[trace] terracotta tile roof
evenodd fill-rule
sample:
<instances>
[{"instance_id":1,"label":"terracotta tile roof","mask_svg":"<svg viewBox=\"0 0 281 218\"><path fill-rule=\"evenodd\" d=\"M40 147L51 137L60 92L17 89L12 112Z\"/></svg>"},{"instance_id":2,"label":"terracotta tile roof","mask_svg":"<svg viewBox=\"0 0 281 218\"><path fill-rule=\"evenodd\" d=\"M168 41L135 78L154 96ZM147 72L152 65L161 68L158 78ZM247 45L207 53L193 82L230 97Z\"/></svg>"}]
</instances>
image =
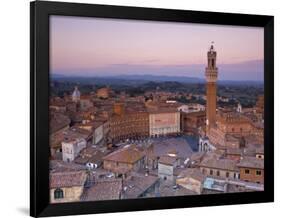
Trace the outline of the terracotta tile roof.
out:
<instances>
[{"instance_id":1,"label":"terracotta tile roof","mask_svg":"<svg viewBox=\"0 0 281 218\"><path fill-rule=\"evenodd\" d=\"M59 97L52 97L51 99L50 97L49 105L52 106L60 107L64 107L66 106L66 102L64 101L65 100Z\"/></svg>"},{"instance_id":2,"label":"terracotta tile roof","mask_svg":"<svg viewBox=\"0 0 281 218\"><path fill-rule=\"evenodd\" d=\"M90 201L109 200L120 199L120 196L122 188L122 180L120 179L116 179L112 180L105 180L100 182L96 182L92 187L86 190L84 195L81 200L84 201Z\"/></svg>"},{"instance_id":3,"label":"terracotta tile roof","mask_svg":"<svg viewBox=\"0 0 281 218\"><path fill-rule=\"evenodd\" d=\"M80 138L82 138L86 140L90 137L91 137L92 133L89 131L81 128L75 127L71 127L71 128L64 132L65 139L69 138L68 139L70 140Z\"/></svg>"},{"instance_id":4,"label":"terracotta tile roof","mask_svg":"<svg viewBox=\"0 0 281 218\"><path fill-rule=\"evenodd\" d=\"M79 128L88 127L92 130L94 130L103 125L105 123L101 121L97 121L93 120L94 121L88 121L90 122L76 124L75 126Z\"/></svg>"},{"instance_id":5,"label":"terracotta tile roof","mask_svg":"<svg viewBox=\"0 0 281 218\"><path fill-rule=\"evenodd\" d=\"M161 156L158 162L159 163L167 165L169 165L173 166L174 164L177 160L177 159L176 157L166 156Z\"/></svg>"},{"instance_id":6,"label":"terracotta tile roof","mask_svg":"<svg viewBox=\"0 0 281 218\"><path fill-rule=\"evenodd\" d=\"M204 158L201 163L197 164L201 167L211 168L218 169L234 171L236 171L238 170L236 166L237 162L233 160L227 159L223 159L217 158L219 159L208 158Z\"/></svg>"},{"instance_id":7,"label":"terracotta tile roof","mask_svg":"<svg viewBox=\"0 0 281 218\"><path fill-rule=\"evenodd\" d=\"M206 116L206 111L196 111L194 112L187 113L183 112L183 113L187 114L184 116L189 117L193 117L202 116Z\"/></svg>"},{"instance_id":8,"label":"terracotta tile roof","mask_svg":"<svg viewBox=\"0 0 281 218\"><path fill-rule=\"evenodd\" d=\"M50 124L49 122L50 128L50 134L54 133L60 130L61 129L62 129L70 124L70 120L67 116L60 113L51 113L50 116Z\"/></svg>"},{"instance_id":9,"label":"terracotta tile roof","mask_svg":"<svg viewBox=\"0 0 281 218\"><path fill-rule=\"evenodd\" d=\"M52 173L57 172L66 172L81 171L86 170L86 167L78 164L73 163L75 162L68 163L61 160L50 160L49 165L49 167Z\"/></svg>"},{"instance_id":10,"label":"terracotta tile roof","mask_svg":"<svg viewBox=\"0 0 281 218\"><path fill-rule=\"evenodd\" d=\"M67 111L67 113L66 113L72 121L77 122L81 122L83 119L83 113L81 112Z\"/></svg>"},{"instance_id":11,"label":"terracotta tile roof","mask_svg":"<svg viewBox=\"0 0 281 218\"><path fill-rule=\"evenodd\" d=\"M73 171L71 172L62 172L50 173L50 188L55 188L68 187L79 186L83 186L86 180L86 173L83 171Z\"/></svg>"},{"instance_id":12,"label":"terracotta tile roof","mask_svg":"<svg viewBox=\"0 0 281 218\"><path fill-rule=\"evenodd\" d=\"M114 161L119 162L128 163L132 164L136 162L145 156L143 152L138 149L137 149L135 145L129 145L127 148L126 146L118 150L111 153L104 157L103 156L103 160Z\"/></svg>"},{"instance_id":13,"label":"terracotta tile roof","mask_svg":"<svg viewBox=\"0 0 281 218\"><path fill-rule=\"evenodd\" d=\"M260 147L256 149L256 154L264 154L264 147Z\"/></svg>"},{"instance_id":14,"label":"terracotta tile roof","mask_svg":"<svg viewBox=\"0 0 281 218\"><path fill-rule=\"evenodd\" d=\"M147 111L151 114L166 113L181 113L175 108L170 108L166 107L168 108L156 108L158 109L152 108L148 108Z\"/></svg>"},{"instance_id":15,"label":"terracotta tile roof","mask_svg":"<svg viewBox=\"0 0 281 218\"><path fill-rule=\"evenodd\" d=\"M195 161L195 162L199 161L200 162L202 160L206 153L204 152L196 152L192 154L190 158L191 161Z\"/></svg>"},{"instance_id":16,"label":"terracotta tile roof","mask_svg":"<svg viewBox=\"0 0 281 218\"><path fill-rule=\"evenodd\" d=\"M75 160L75 163L81 164L85 164L89 162L98 164L99 166L102 162L102 158L109 152L103 152L96 148L92 147L87 147L81 151L79 155Z\"/></svg>"},{"instance_id":17,"label":"terracotta tile roof","mask_svg":"<svg viewBox=\"0 0 281 218\"><path fill-rule=\"evenodd\" d=\"M133 175L128 178L123 182L124 190L124 198L136 198L138 197L146 191L158 181L160 179L156 176L148 175L146 176L142 174L135 174L137 175Z\"/></svg>"},{"instance_id":18,"label":"terracotta tile roof","mask_svg":"<svg viewBox=\"0 0 281 218\"><path fill-rule=\"evenodd\" d=\"M168 186L164 184L160 185L160 187L159 188L161 197L170 196L178 196L195 195L199 195L196 192L189 190L179 185L178 184L178 188L174 189L173 188L172 186Z\"/></svg>"},{"instance_id":19,"label":"terracotta tile roof","mask_svg":"<svg viewBox=\"0 0 281 218\"><path fill-rule=\"evenodd\" d=\"M203 173L202 174L198 168L188 168L184 170L179 174L180 175L176 178L192 177L191 178L201 181L199 182L203 182L205 180L206 176Z\"/></svg>"},{"instance_id":20,"label":"terracotta tile roof","mask_svg":"<svg viewBox=\"0 0 281 218\"><path fill-rule=\"evenodd\" d=\"M84 100L91 100L92 98L92 96L90 95L81 95L80 97L80 101L81 99Z\"/></svg>"},{"instance_id":21,"label":"terracotta tile roof","mask_svg":"<svg viewBox=\"0 0 281 218\"><path fill-rule=\"evenodd\" d=\"M229 148L226 150L226 154L233 155L241 155L242 152L243 154L243 150L242 150L238 148Z\"/></svg>"},{"instance_id":22,"label":"terracotta tile roof","mask_svg":"<svg viewBox=\"0 0 281 218\"><path fill-rule=\"evenodd\" d=\"M237 167L247 168L260 169L264 169L264 161L263 159L259 159L254 157L242 157L244 158L240 161L241 162L237 164Z\"/></svg>"},{"instance_id":23,"label":"terracotta tile roof","mask_svg":"<svg viewBox=\"0 0 281 218\"><path fill-rule=\"evenodd\" d=\"M93 134L89 131L81 128L76 127L72 127L64 131L54 135L51 135L50 140L50 144L51 148L60 148L61 146L61 142L64 141L71 141L79 139L84 139L87 141L92 135Z\"/></svg>"}]
</instances>

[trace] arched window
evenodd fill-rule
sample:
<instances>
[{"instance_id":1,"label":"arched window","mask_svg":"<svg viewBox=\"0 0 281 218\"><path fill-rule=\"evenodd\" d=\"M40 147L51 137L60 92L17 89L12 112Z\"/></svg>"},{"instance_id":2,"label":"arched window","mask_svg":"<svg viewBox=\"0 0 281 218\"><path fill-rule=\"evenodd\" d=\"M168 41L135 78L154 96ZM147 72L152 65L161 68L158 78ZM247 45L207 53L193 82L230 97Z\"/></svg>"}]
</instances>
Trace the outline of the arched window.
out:
<instances>
[{"instance_id":1,"label":"arched window","mask_svg":"<svg viewBox=\"0 0 281 218\"><path fill-rule=\"evenodd\" d=\"M228 179L229 175L229 172L226 172L226 176Z\"/></svg>"},{"instance_id":2,"label":"arched window","mask_svg":"<svg viewBox=\"0 0 281 218\"><path fill-rule=\"evenodd\" d=\"M54 192L54 198L57 199L64 198L63 190L59 188L57 188Z\"/></svg>"}]
</instances>

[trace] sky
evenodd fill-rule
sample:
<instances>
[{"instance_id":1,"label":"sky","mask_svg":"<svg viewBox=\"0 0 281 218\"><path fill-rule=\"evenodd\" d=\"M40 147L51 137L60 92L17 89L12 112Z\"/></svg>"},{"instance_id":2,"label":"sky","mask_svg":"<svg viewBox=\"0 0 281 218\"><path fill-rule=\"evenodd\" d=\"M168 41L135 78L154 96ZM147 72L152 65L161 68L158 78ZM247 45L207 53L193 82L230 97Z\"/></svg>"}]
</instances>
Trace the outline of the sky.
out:
<instances>
[{"instance_id":1,"label":"sky","mask_svg":"<svg viewBox=\"0 0 281 218\"><path fill-rule=\"evenodd\" d=\"M217 53L217 66L219 70L219 80L248 80L263 81L263 40L263 28L255 27L229 26L170 22L140 21L118 19L59 16L50 16L50 64L51 74L59 74L69 76L103 76L128 75L139 75L148 74L160 76L180 76L204 78L204 74L207 61L207 52L213 40Z\"/></svg>"}]
</instances>

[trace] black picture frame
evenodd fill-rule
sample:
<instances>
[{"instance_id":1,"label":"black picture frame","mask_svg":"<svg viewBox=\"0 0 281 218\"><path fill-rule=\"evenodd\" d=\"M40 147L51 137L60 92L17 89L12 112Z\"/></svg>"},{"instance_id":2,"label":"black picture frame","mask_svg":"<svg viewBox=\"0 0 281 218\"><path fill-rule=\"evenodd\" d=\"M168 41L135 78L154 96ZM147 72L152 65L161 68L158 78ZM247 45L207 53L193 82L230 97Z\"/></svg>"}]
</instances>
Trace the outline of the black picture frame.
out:
<instances>
[{"instance_id":1,"label":"black picture frame","mask_svg":"<svg viewBox=\"0 0 281 218\"><path fill-rule=\"evenodd\" d=\"M274 202L274 112L273 101L274 95L274 17L272 16L225 13L179 10L101 5L54 2L36 1L30 3L30 106L30 205L30 215L35 217L42 216L52 216L82 214L128 211L153 210L158 209L193 207L268 202ZM49 91L49 16L52 15L95 17L159 21L180 22L245 26L264 27L264 77L265 103L264 107L265 111L264 135L265 173L264 191L258 192L234 193L189 196L154 198L125 200L52 204L49 203L49 120L48 115L49 111L48 107Z\"/></svg>"}]
</instances>

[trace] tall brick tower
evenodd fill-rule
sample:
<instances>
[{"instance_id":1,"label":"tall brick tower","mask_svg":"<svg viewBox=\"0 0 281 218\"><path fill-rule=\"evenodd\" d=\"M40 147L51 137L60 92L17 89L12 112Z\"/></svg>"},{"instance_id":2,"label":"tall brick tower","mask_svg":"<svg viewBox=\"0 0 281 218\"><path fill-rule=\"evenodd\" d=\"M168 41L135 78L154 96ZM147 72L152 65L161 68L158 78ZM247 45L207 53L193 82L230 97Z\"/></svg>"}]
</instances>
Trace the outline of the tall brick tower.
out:
<instances>
[{"instance_id":1,"label":"tall brick tower","mask_svg":"<svg viewBox=\"0 0 281 218\"><path fill-rule=\"evenodd\" d=\"M208 65L205 70L206 84L206 94L207 100L206 111L206 115L207 121L206 119L207 133L208 133L211 126L213 126L216 122L216 99L217 95L216 91L217 87L216 83L218 74L218 70L216 66L216 51L214 50L213 41L212 44L207 54L208 61Z\"/></svg>"}]
</instances>

